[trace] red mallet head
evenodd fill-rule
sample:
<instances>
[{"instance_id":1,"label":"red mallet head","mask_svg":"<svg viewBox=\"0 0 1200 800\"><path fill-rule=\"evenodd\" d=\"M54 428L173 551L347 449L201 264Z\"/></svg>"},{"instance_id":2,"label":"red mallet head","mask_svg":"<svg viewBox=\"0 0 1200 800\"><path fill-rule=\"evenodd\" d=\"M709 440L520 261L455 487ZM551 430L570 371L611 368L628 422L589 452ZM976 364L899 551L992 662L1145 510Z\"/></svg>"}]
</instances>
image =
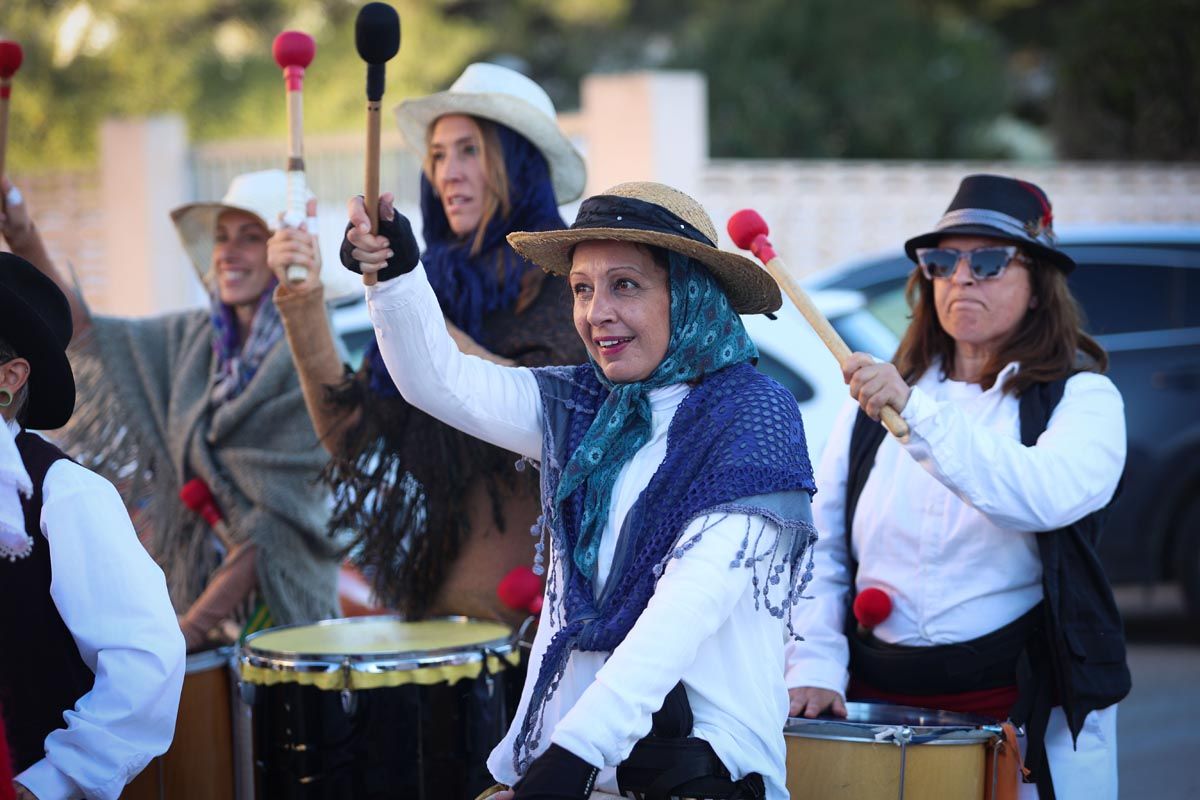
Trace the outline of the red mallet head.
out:
<instances>
[{"instance_id":1,"label":"red mallet head","mask_svg":"<svg viewBox=\"0 0 1200 800\"><path fill-rule=\"evenodd\" d=\"M315 40L307 34L299 31L284 31L276 36L272 48L273 57L278 65L283 69L288 91L300 91L305 69L315 58Z\"/></svg>"},{"instance_id":2,"label":"red mallet head","mask_svg":"<svg viewBox=\"0 0 1200 800\"><path fill-rule=\"evenodd\" d=\"M536 614L540 612L543 601L543 589L541 579L526 565L509 570L497 587L497 595L503 604L515 610Z\"/></svg>"},{"instance_id":3,"label":"red mallet head","mask_svg":"<svg viewBox=\"0 0 1200 800\"><path fill-rule=\"evenodd\" d=\"M871 629L882 623L890 616L893 606L889 595L879 588L871 587L859 592L853 603L853 612L858 622L863 628Z\"/></svg>"},{"instance_id":4,"label":"red mallet head","mask_svg":"<svg viewBox=\"0 0 1200 800\"><path fill-rule=\"evenodd\" d=\"M775 258L776 254L768 238L769 230L766 222L757 212L751 209L744 209L734 213L729 219L727 225L727 230L734 244L739 248L749 250L761 261L765 263Z\"/></svg>"},{"instance_id":5,"label":"red mallet head","mask_svg":"<svg viewBox=\"0 0 1200 800\"><path fill-rule=\"evenodd\" d=\"M21 47L17 42L9 40L1 40L0 45L0 88L0 100L7 100L11 93L11 79L20 67L23 60L23 52Z\"/></svg>"},{"instance_id":6,"label":"red mallet head","mask_svg":"<svg viewBox=\"0 0 1200 800\"><path fill-rule=\"evenodd\" d=\"M21 47L17 42L9 40L0 40L0 78L7 79L12 77L19 69L23 60L23 52Z\"/></svg>"},{"instance_id":7,"label":"red mallet head","mask_svg":"<svg viewBox=\"0 0 1200 800\"><path fill-rule=\"evenodd\" d=\"M178 495L186 507L204 517L209 524L213 525L223 520L223 516L216 504L210 489L202 479L194 478L183 484Z\"/></svg>"}]
</instances>

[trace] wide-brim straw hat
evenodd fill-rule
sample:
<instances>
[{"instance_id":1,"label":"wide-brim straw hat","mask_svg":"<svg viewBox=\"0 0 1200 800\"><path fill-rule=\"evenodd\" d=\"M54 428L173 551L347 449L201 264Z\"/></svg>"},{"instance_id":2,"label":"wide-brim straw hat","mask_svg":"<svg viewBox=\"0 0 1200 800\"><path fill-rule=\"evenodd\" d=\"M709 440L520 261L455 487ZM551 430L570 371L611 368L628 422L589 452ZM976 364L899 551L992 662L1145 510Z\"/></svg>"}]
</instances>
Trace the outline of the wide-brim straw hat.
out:
<instances>
[{"instance_id":1,"label":"wide-brim straw hat","mask_svg":"<svg viewBox=\"0 0 1200 800\"><path fill-rule=\"evenodd\" d=\"M915 263L918 249L936 247L942 238L953 235L990 237L1017 244L1034 256L1057 267L1065 273L1073 271L1076 265L1071 257L1058 248L1053 225L1053 209L1047 194L1035 184L1005 176L978 174L965 177L945 213L932 231L909 239L904 246L907 254Z\"/></svg>"},{"instance_id":2,"label":"wide-brim straw hat","mask_svg":"<svg viewBox=\"0 0 1200 800\"><path fill-rule=\"evenodd\" d=\"M427 133L431 125L440 117L451 114L471 115L503 124L529 140L543 155L547 161L556 198L559 204L569 203L581 195L585 186L586 172L582 156L558 126L554 106L546 92L534 81L518 72L495 64L473 63L468 66L460 77L445 91L414 99L405 100L395 108L397 123L407 146L423 159L426 151Z\"/></svg>"},{"instance_id":3,"label":"wide-brim straw hat","mask_svg":"<svg viewBox=\"0 0 1200 800\"><path fill-rule=\"evenodd\" d=\"M234 178L221 201L188 203L173 210L171 216L186 252L202 282L206 283L211 269L217 221L221 213L228 211L239 211L253 215L271 232L278 227L279 215L287 209L287 177L285 171L273 169L239 175Z\"/></svg>"},{"instance_id":4,"label":"wide-brim straw hat","mask_svg":"<svg viewBox=\"0 0 1200 800\"><path fill-rule=\"evenodd\" d=\"M685 255L706 266L725 291L734 310L742 314L769 313L780 309L782 298L778 285L758 263L740 255L721 250L716 246L717 232L708 214L696 200L677 189L654 182L631 182L619 184L583 202L575 221L569 229L543 232L513 232L506 238L515 251L550 273L565 275L569 273L573 248L583 242L600 240L629 242L659 247Z\"/></svg>"},{"instance_id":5,"label":"wide-brim straw hat","mask_svg":"<svg viewBox=\"0 0 1200 800\"><path fill-rule=\"evenodd\" d=\"M0 337L20 356L31 364L26 386L28 393L24 422L26 428L50 431L65 425L72 415L76 398L76 388L71 366L66 353L73 331L70 307L66 297L56 284L26 260L10 253L0 252L0 307L5 311L0 317Z\"/></svg>"}]
</instances>

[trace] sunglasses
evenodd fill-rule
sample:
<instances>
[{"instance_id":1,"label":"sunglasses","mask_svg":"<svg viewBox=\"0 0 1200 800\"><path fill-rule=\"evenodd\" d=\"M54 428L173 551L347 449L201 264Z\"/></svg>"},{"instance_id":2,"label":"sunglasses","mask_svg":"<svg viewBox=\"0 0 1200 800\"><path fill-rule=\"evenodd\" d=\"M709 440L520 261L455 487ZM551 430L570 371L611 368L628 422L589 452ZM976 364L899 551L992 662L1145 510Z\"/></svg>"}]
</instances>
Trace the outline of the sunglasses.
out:
<instances>
[{"instance_id":1,"label":"sunglasses","mask_svg":"<svg viewBox=\"0 0 1200 800\"><path fill-rule=\"evenodd\" d=\"M953 275L960 260L966 258L972 277L980 281L1000 278L1013 260L1027 261L1015 245L982 248L968 251L961 251L949 248L920 248L916 250L917 262L926 278L932 280L938 278L948 278Z\"/></svg>"}]
</instances>

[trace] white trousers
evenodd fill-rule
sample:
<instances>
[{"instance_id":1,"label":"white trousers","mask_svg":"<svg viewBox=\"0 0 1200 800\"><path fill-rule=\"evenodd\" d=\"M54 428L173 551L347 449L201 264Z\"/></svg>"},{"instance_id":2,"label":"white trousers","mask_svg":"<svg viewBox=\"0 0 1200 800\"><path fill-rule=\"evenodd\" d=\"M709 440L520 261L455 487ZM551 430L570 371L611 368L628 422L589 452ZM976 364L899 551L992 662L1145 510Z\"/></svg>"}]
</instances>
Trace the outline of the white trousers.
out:
<instances>
[{"instance_id":1,"label":"white trousers","mask_svg":"<svg viewBox=\"0 0 1200 800\"><path fill-rule=\"evenodd\" d=\"M1073 746L1072 739L1065 715L1060 706L1052 709L1045 736L1046 750L1056 796L1060 800L1116 800L1118 795L1117 734L1117 705L1089 713L1077 740L1077 746ZM1039 800L1036 785L1020 783L1019 800ZM1022 737L1021 748L1024 756L1025 741Z\"/></svg>"}]
</instances>

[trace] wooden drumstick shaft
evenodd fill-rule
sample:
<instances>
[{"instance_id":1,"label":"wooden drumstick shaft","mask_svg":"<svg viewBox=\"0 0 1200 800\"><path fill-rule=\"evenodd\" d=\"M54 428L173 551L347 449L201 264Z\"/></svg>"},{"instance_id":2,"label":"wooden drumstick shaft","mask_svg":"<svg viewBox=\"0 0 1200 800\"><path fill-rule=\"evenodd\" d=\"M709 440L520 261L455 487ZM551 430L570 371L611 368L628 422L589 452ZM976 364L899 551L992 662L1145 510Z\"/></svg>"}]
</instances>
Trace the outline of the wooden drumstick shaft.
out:
<instances>
[{"instance_id":1,"label":"wooden drumstick shaft","mask_svg":"<svg viewBox=\"0 0 1200 800\"><path fill-rule=\"evenodd\" d=\"M11 91L12 78L1 78L0 83L0 177L6 176L6 152L9 122L9 95ZM7 200L4 193L0 192L0 210L5 209Z\"/></svg>"},{"instance_id":2,"label":"wooden drumstick shaft","mask_svg":"<svg viewBox=\"0 0 1200 800\"><path fill-rule=\"evenodd\" d=\"M844 366L846 360L851 356L852 352L828 320L814 305L808 295L793 277L780 257L774 256L765 263L765 268L788 296L838 362L839 366ZM891 434L902 441L909 437L909 427L892 406L885 406L881 414L881 421Z\"/></svg>"},{"instance_id":3,"label":"wooden drumstick shaft","mask_svg":"<svg viewBox=\"0 0 1200 800\"><path fill-rule=\"evenodd\" d=\"M379 225L380 149L381 101L367 101L367 131L364 203L370 222L372 235L378 233ZM363 273L363 284L369 286L376 284L377 276L373 273Z\"/></svg>"},{"instance_id":4,"label":"wooden drumstick shaft","mask_svg":"<svg viewBox=\"0 0 1200 800\"><path fill-rule=\"evenodd\" d=\"M289 225L300 225L307 217L307 203L308 193L303 152L303 94L301 90L287 91L287 104L289 152L287 164L287 207L286 220ZM285 276L290 283L302 283L308 276L308 268L294 264L286 267Z\"/></svg>"},{"instance_id":5,"label":"wooden drumstick shaft","mask_svg":"<svg viewBox=\"0 0 1200 800\"><path fill-rule=\"evenodd\" d=\"M11 90L11 79L0 79L0 178L5 175L7 141L9 117L9 99L8 95ZM1 205L4 198L0 198Z\"/></svg>"}]
</instances>

